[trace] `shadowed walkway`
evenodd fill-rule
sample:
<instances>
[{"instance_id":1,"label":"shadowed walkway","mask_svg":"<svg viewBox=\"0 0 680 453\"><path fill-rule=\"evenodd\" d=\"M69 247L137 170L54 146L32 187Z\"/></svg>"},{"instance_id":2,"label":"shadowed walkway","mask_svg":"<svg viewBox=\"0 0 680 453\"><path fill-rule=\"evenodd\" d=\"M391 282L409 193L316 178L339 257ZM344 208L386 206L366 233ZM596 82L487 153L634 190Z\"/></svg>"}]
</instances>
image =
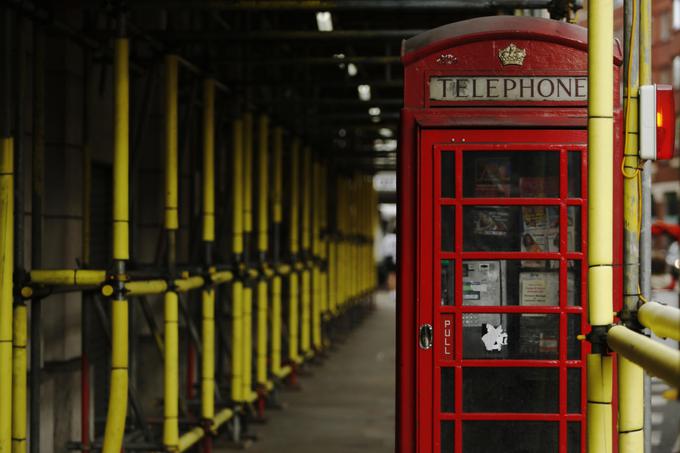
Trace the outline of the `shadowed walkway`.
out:
<instances>
[{"instance_id":1,"label":"shadowed walkway","mask_svg":"<svg viewBox=\"0 0 680 453\"><path fill-rule=\"evenodd\" d=\"M283 452L306 453L351 453L355 452L388 453L394 452L395 380L395 303L385 292L377 295L376 310L365 319L363 323L318 366L310 366L311 375L300 377L301 391L282 390L280 398L286 409L267 411L268 424L252 427L259 440L246 450L253 453L274 453ZM217 446L216 451L223 452L230 451Z\"/></svg>"}]
</instances>

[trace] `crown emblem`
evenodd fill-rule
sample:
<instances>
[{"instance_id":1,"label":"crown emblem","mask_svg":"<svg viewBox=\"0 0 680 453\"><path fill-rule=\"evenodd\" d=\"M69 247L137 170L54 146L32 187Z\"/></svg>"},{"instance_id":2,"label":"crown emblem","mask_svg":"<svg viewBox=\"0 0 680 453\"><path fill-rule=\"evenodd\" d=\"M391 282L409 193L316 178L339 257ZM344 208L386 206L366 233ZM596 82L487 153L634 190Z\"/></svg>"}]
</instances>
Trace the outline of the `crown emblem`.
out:
<instances>
[{"instance_id":1,"label":"crown emblem","mask_svg":"<svg viewBox=\"0 0 680 453\"><path fill-rule=\"evenodd\" d=\"M526 55L526 50L518 48L513 42L509 46L499 51L498 55L501 61L504 66L509 65L517 65L522 66Z\"/></svg>"},{"instance_id":2,"label":"crown emblem","mask_svg":"<svg viewBox=\"0 0 680 453\"><path fill-rule=\"evenodd\" d=\"M453 64L457 62L457 58L454 55L450 54L441 54L436 60L437 63L441 64L445 64L449 65Z\"/></svg>"}]
</instances>

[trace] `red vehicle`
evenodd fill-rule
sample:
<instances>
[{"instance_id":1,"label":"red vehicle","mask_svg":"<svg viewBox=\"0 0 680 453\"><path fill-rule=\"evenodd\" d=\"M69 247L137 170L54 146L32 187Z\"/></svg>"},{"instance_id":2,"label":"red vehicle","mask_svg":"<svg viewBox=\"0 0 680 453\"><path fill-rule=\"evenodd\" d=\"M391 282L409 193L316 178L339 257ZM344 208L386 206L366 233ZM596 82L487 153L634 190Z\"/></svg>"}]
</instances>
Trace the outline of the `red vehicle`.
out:
<instances>
[{"instance_id":1,"label":"red vehicle","mask_svg":"<svg viewBox=\"0 0 680 453\"><path fill-rule=\"evenodd\" d=\"M587 32L583 27L539 18L500 16L455 23L418 35L404 43L402 60L405 66L404 101L399 169L398 390L397 452L439 452L569 453L585 451L585 357L588 343L577 341L577 335L587 332L587 217L588 183L587 152ZM615 103L615 194L621 194L621 110L618 89L621 49L614 43ZM621 225L613 226L617 262L621 262ZM621 200L615 195L615 218L620 218Z\"/></svg>"}]
</instances>

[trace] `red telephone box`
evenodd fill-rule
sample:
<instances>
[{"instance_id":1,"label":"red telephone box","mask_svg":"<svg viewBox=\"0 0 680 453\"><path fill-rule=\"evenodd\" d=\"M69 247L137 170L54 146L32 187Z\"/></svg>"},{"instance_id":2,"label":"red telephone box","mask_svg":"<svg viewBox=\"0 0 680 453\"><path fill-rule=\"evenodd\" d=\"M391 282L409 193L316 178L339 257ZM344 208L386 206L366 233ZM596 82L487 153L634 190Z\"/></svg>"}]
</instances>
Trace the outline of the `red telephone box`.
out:
<instances>
[{"instance_id":1,"label":"red telephone box","mask_svg":"<svg viewBox=\"0 0 680 453\"><path fill-rule=\"evenodd\" d=\"M585 452L585 356L589 344L579 342L576 335L587 332L586 288L587 264L587 29L566 23L527 17L496 16L450 24L406 40L403 46L404 103L399 161L399 279L397 448L398 452L445 453L505 452L566 453ZM621 120L619 87L620 47L615 43L615 166L615 194L621 194ZM617 262L621 263L621 225L613 230ZM615 195L615 212L620 214L621 196Z\"/></svg>"}]
</instances>

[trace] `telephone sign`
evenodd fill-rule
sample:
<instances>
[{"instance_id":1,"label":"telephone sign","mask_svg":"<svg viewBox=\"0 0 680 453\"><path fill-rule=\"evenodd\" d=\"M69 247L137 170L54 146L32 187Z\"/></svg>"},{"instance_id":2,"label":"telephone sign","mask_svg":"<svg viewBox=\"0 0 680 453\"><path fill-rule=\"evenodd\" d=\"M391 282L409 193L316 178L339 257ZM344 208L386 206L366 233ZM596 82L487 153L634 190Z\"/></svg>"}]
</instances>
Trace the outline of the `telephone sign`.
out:
<instances>
[{"instance_id":1,"label":"telephone sign","mask_svg":"<svg viewBox=\"0 0 680 453\"><path fill-rule=\"evenodd\" d=\"M575 25L531 17L496 16L451 24L404 41L402 58L405 68L399 170L398 380L399 390L397 436L399 453L470 453L496 451L507 453L573 453L585 451L585 360L589 345L576 338L587 331L587 218L588 214L587 77L587 30ZM618 87L621 52L616 44L614 61L615 137L614 194L620 193L621 117ZM612 226L616 253L615 260L621 260L621 228ZM615 194L615 212L620 212L621 198ZM620 281L620 266L615 277Z\"/></svg>"}]
</instances>

